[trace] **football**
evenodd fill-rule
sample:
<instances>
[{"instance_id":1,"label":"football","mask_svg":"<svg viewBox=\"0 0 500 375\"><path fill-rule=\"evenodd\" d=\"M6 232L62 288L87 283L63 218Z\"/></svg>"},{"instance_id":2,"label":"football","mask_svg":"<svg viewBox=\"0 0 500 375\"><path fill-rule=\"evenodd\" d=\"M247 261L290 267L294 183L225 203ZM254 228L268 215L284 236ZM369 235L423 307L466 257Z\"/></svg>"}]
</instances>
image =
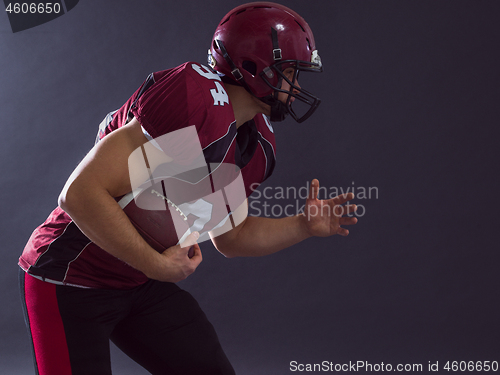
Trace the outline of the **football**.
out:
<instances>
[{"instance_id":1,"label":"football","mask_svg":"<svg viewBox=\"0 0 500 375\"><path fill-rule=\"evenodd\" d=\"M162 182L161 181L154 184L138 189L122 197L118 202L121 207L139 233L152 248L161 253L169 247L177 245L184 234L189 234L189 226L187 218L177 205L176 205L165 196Z\"/></svg>"},{"instance_id":2,"label":"football","mask_svg":"<svg viewBox=\"0 0 500 375\"><path fill-rule=\"evenodd\" d=\"M207 167L191 170L169 177L151 179L130 193L120 198L118 202L133 225L150 246L160 252L172 246L182 243L190 233L197 231L200 236L196 242L200 243L210 239L210 232L223 226L229 218L232 211L240 206L246 199L245 191L240 170L235 165L222 163L216 165L211 169L211 173L207 173Z\"/></svg>"}]
</instances>

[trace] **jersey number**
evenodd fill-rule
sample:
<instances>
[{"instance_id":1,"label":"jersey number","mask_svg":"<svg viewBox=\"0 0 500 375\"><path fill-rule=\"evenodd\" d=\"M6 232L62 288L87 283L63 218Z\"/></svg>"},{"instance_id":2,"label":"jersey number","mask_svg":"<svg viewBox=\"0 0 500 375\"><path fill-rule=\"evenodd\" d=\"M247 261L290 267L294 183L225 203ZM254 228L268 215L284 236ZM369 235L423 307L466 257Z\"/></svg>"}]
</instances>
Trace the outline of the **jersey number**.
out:
<instances>
[{"instance_id":1,"label":"jersey number","mask_svg":"<svg viewBox=\"0 0 500 375\"><path fill-rule=\"evenodd\" d=\"M213 81L216 88L210 90L212 96L214 100L214 105L218 105L222 106L225 104L229 104L229 99L227 93L224 88L220 82L221 80L219 76L211 71L203 65L192 64L192 68L198 73L205 78Z\"/></svg>"}]
</instances>

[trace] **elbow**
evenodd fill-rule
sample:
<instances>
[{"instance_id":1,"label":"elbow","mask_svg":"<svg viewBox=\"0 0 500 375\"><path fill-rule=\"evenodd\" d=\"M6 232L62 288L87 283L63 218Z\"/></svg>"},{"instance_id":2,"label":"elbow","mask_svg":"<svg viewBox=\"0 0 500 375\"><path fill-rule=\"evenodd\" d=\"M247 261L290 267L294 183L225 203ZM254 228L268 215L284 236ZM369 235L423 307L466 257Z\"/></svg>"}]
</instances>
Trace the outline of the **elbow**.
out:
<instances>
[{"instance_id":1,"label":"elbow","mask_svg":"<svg viewBox=\"0 0 500 375\"><path fill-rule=\"evenodd\" d=\"M244 221L237 226L229 230L224 230L217 233L215 231L210 233L211 238L213 244L218 251L227 258L233 258L241 256L244 256L242 252L241 242L238 236L243 226Z\"/></svg>"},{"instance_id":2,"label":"elbow","mask_svg":"<svg viewBox=\"0 0 500 375\"><path fill-rule=\"evenodd\" d=\"M229 251L220 251L223 256L224 254L224 257L228 258L228 259L237 257L237 255Z\"/></svg>"},{"instance_id":3,"label":"elbow","mask_svg":"<svg viewBox=\"0 0 500 375\"><path fill-rule=\"evenodd\" d=\"M237 256L232 250L231 252L231 248L226 248L215 245L216 249L226 258L234 258Z\"/></svg>"},{"instance_id":4,"label":"elbow","mask_svg":"<svg viewBox=\"0 0 500 375\"><path fill-rule=\"evenodd\" d=\"M63 188L58 197L58 206L65 211L67 211L68 207L71 202L71 200L70 191L74 182L74 181L71 180L71 176L70 175L70 179L67 180L66 183Z\"/></svg>"},{"instance_id":5,"label":"elbow","mask_svg":"<svg viewBox=\"0 0 500 375\"><path fill-rule=\"evenodd\" d=\"M212 242L217 251L227 258L234 258L238 255L234 252L234 247L229 245L230 244L224 244L223 241L218 241L214 239L216 238L212 238Z\"/></svg>"},{"instance_id":6,"label":"elbow","mask_svg":"<svg viewBox=\"0 0 500 375\"><path fill-rule=\"evenodd\" d=\"M67 195L66 191L63 190L60 194L58 198L58 206L65 211L66 211L67 207L68 199L67 200Z\"/></svg>"},{"instance_id":7,"label":"elbow","mask_svg":"<svg viewBox=\"0 0 500 375\"><path fill-rule=\"evenodd\" d=\"M74 187L72 183L68 186L65 186L59 195L58 200L58 206L67 213L70 214L70 213L81 199L78 195L77 188Z\"/></svg>"}]
</instances>

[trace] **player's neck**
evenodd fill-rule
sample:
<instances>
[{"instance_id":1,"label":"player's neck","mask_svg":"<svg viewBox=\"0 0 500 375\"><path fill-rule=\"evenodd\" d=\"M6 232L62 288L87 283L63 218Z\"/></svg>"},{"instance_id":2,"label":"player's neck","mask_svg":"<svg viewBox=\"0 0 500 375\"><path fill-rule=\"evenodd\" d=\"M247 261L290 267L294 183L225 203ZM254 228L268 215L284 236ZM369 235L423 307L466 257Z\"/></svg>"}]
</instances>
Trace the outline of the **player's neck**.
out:
<instances>
[{"instance_id":1,"label":"player's neck","mask_svg":"<svg viewBox=\"0 0 500 375\"><path fill-rule=\"evenodd\" d=\"M251 120L259 113L265 113L271 110L269 106L265 104L246 91L243 87L234 85L226 84L225 88L231 102L236 122L236 126L238 127Z\"/></svg>"}]
</instances>

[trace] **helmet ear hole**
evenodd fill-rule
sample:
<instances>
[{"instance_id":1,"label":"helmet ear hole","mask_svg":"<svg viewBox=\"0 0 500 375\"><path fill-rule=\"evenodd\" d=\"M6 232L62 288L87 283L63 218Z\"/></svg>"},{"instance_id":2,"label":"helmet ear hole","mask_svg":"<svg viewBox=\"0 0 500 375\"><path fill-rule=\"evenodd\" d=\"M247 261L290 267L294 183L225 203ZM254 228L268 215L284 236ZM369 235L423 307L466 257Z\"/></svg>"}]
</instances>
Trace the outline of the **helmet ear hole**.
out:
<instances>
[{"instance_id":1,"label":"helmet ear hole","mask_svg":"<svg viewBox=\"0 0 500 375\"><path fill-rule=\"evenodd\" d=\"M257 66L255 62L247 60L244 60L242 64L242 68L246 70L248 72L253 76L255 76L257 72Z\"/></svg>"}]
</instances>

